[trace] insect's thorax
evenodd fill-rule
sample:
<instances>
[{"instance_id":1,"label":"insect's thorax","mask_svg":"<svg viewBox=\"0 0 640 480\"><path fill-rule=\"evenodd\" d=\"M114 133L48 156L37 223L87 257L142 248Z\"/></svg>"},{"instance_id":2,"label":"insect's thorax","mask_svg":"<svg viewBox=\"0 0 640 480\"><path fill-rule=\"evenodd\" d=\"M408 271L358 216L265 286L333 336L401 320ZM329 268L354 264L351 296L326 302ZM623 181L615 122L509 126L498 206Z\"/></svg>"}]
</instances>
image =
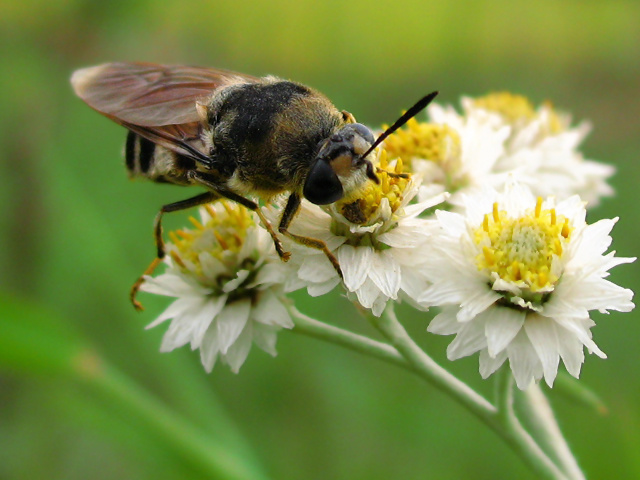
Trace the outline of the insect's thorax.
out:
<instances>
[{"instance_id":1,"label":"insect's thorax","mask_svg":"<svg viewBox=\"0 0 640 480\"><path fill-rule=\"evenodd\" d=\"M303 181L319 149L319 143L329 137L344 121L341 113L321 94L303 85L268 77L258 83L235 85L215 94L208 108L208 118L210 130L204 132L206 142L210 147L210 154L219 172L229 178L229 186L236 191L268 196L297 188Z\"/></svg>"}]
</instances>

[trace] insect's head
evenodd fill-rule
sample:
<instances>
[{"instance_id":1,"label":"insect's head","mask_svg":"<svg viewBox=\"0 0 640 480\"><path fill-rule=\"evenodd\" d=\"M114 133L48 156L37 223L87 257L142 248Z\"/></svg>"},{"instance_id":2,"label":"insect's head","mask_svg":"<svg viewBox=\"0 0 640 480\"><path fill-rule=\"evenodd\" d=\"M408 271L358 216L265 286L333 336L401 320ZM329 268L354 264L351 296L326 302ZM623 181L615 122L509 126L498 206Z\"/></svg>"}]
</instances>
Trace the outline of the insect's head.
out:
<instances>
[{"instance_id":1,"label":"insect's head","mask_svg":"<svg viewBox=\"0 0 640 480\"><path fill-rule=\"evenodd\" d=\"M433 92L418 101L399 118L394 124L389 127L375 140L372 131L367 127L358 123L348 123L342 127L321 144L319 152L309 172L304 185L303 194L309 201L318 205L326 205L340 200L345 194L345 182L351 183L351 187L367 178L379 183L373 164L366 157L390 135L423 109L435 98L438 92Z\"/></svg>"},{"instance_id":2,"label":"insect's head","mask_svg":"<svg viewBox=\"0 0 640 480\"><path fill-rule=\"evenodd\" d=\"M335 202L344 196L344 181L350 179L357 172L364 172L366 176L377 182L379 181L374 171L373 164L362 155L366 153L374 142L374 135L368 127L358 123L350 123L342 127L321 143L320 149L312 166L307 176L303 191L303 196L313 203L319 205L325 205Z\"/></svg>"}]
</instances>

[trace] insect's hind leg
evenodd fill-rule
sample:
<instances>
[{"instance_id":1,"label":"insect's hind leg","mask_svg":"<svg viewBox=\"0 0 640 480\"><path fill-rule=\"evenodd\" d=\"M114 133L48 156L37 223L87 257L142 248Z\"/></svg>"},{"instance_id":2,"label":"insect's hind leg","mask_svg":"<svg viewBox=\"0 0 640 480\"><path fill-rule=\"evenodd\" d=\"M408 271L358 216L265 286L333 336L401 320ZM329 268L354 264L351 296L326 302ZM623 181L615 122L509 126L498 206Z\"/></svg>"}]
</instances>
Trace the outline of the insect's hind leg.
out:
<instances>
[{"instance_id":1,"label":"insect's hind leg","mask_svg":"<svg viewBox=\"0 0 640 480\"><path fill-rule=\"evenodd\" d=\"M220 198L220 195L214 192L206 192L187 199L162 206L154 221L154 236L157 252L156 257L133 285L130 291L130 299L135 309L139 311L143 310L141 303L136 300L137 293L144 282L144 277L152 274L165 256L164 242L162 236L162 220L163 214L187 209L204 204L209 203Z\"/></svg>"}]
</instances>

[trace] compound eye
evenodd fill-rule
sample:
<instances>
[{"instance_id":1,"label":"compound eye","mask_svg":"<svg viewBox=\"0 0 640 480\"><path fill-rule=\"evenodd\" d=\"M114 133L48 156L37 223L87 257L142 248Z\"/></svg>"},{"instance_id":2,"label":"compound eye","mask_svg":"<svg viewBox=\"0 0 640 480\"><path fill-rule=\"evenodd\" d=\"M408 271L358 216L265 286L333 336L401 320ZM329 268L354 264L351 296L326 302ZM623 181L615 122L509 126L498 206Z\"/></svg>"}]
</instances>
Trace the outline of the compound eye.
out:
<instances>
[{"instance_id":1,"label":"compound eye","mask_svg":"<svg viewBox=\"0 0 640 480\"><path fill-rule=\"evenodd\" d=\"M370 144L374 144L374 137L372 132L369 128L364 125L359 123L356 123L349 126L354 130L364 139Z\"/></svg>"},{"instance_id":2,"label":"compound eye","mask_svg":"<svg viewBox=\"0 0 640 480\"><path fill-rule=\"evenodd\" d=\"M344 194L342 185L336 174L328 163L322 160L318 160L309 172L304 186L303 193L304 197L311 202L317 205L324 205L332 203L342 198Z\"/></svg>"}]
</instances>

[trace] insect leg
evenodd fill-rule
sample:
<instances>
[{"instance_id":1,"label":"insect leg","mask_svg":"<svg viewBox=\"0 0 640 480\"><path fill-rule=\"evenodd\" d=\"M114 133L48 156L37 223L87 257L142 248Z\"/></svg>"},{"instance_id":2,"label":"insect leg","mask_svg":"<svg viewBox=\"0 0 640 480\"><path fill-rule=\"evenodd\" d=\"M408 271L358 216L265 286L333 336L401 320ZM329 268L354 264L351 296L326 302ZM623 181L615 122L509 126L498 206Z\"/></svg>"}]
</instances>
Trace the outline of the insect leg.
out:
<instances>
[{"instance_id":1,"label":"insect leg","mask_svg":"<svg viewBox=\"0 0 640 480\"><path fill-rule=\"evenodd\" d=\"M130 299L135 309L139 311L143 310L142 304L135 299L142 284L146 275L151 275L155 269L160 263L165 256L164 243L162 236L162 227L161 223L163 214L182 210L208 203L220 198L220 195L214 192L206 192L196 196L180 201L162 206L155 219L154 224L154 235L157 251L157 256L132 286L130 292Z\"/></svg>"},{"instance_id":2,"label":"insect leg","mask_svg":"<svg viewBox=\"0 0 640 480\"><path fill-rule=\"evenodd\" d=\"M326 243L321 240L295 234L288 231L288 228L291 222L299 210L301 202L300 194L292 193L289 197L279 224L278 231L300 244L320 250L324 253L341 278L344 278L338 261L334 254L330 251Z\"/></svg>"},{"instance_id":3,"label":"insect leg","mask_svg":"<svg viewBox=\"0 0 640 480\"><path fill-rule=\"evenodd\" d=\"M207 178L207 175L199 172L192 172L192 178L208 188L214 190L218 197L223 197L236 202L249 209L257 214L262 224L267 230L272 238L276 250L281 259L285 262L289 260L291 254L283 249L281 242L271 224L266 218L261 211L258 204L242 196L223 187L214 181Z\"/></svg>"}]
</instances>

